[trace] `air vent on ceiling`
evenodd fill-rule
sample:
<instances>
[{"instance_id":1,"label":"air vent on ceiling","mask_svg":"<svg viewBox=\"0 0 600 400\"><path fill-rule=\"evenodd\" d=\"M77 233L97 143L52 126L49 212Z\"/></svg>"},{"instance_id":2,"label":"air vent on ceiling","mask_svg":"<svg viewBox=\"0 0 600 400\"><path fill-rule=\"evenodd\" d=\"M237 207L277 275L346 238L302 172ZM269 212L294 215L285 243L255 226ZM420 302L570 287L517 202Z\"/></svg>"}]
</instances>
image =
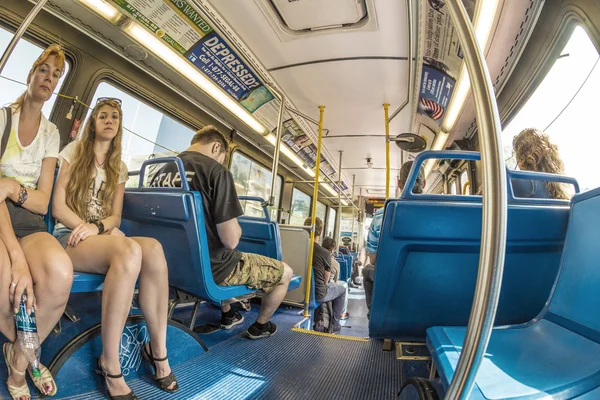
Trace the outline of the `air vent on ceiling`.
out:
<instances>
[{"instance_id":1,"label":"air vent on ceiling","mask_svg":"<svg viewBox=\"0 0 600 400\"><path fill-rule=\"evenodd\" d=\"M368 16L367 7L364 0L269 0L272 5L278 13L285 25L292 31L299 31L329 29L347 26L351 26L358 23Z\"/></svg>"}]
</instances>

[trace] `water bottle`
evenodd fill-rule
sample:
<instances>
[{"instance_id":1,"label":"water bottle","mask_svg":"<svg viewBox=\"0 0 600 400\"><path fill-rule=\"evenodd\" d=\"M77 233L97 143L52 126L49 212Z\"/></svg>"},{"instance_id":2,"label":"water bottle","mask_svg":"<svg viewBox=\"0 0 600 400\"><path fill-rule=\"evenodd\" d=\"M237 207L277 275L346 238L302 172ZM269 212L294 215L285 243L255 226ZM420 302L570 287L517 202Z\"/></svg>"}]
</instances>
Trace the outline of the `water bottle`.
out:
<instances>
[{"instance_id":1,"label":"water bottle","mask_svg":"<svg viewBox=\"0 0 600 400\"><path fill-rule=\"evenodd\" d=\"M32 373L34 377L40 377L41 373L39 367L40 363L41 349L37 329L34 309L28 316L26 306L27 296L23 295L19 306L19 310L15 317L17 336L17 341L26 359L32 368Z\"/></svg>"}]
</instances>

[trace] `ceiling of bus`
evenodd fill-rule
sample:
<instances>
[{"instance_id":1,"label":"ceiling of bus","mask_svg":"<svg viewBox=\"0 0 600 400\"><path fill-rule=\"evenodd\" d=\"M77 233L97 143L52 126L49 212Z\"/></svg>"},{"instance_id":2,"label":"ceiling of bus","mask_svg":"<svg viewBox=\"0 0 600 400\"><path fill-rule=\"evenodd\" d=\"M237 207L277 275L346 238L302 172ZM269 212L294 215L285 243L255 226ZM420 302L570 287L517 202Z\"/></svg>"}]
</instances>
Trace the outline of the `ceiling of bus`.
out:
<instances>
[{"instance_id":1,"label":"ceiling of bus","mask_svg":"<svg viewBox=\"0 0 600 400\"><path fill-rule=\"evenodd\" d=\"M301 112L318 119L318 105L325 105L325 125L330 131L324 144L335 159L343 151L342 169L347 183L352 183L352 175L356 175L356 188L385 187L385 170L377 169L385 166L385 142L383 138L333 138L338 135L381 135L385 134L383 103L390 103L390 114L406 99L408 62L406 17L404 3L400 1L374 1L374 10L368 16L370 24L362 29L312 33L288 40L270 20L261 8L261 0L233 2L226 0L212 0L212 4L254 53ZM409 105L392 123L390 130L392 135L407 131L409 126L410 109ZM391 167L400 167L400 150L392 145L391 154ZM373 158L373 169L367 170L366 157ZM391 187L394 188L395 176L394 172L391 176Z\"/></svg>"}]
</instances>

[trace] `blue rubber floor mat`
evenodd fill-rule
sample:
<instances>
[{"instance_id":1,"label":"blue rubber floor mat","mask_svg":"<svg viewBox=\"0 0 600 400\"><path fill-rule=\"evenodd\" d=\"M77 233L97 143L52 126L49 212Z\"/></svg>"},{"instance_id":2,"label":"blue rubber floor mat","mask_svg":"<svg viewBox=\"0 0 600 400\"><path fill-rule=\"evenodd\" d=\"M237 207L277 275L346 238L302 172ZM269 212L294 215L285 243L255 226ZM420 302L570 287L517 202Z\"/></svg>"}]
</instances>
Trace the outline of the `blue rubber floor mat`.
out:
<instances>
[{"instance_id":1,"label":"blue rubber floor mat","mask_svg":"<svg viewBox=\"0 0 600 400\"><path fill-rule=\"evenodd\" d=\"M286 329L267 339L252 340L239 336L212 347L210 351L173 368L181 388L177 394L167 394L159 390L149 377L127 382L140 399L244 400L249 399L325 399L330 400L375 399L379 400L394 399L401 387L401 363L395 359L395 352L383 352L381 341L357 341L290 331ZM96 392L68 398L72 400L105 399L104 394Z\"/></svg>"}]
</instances>

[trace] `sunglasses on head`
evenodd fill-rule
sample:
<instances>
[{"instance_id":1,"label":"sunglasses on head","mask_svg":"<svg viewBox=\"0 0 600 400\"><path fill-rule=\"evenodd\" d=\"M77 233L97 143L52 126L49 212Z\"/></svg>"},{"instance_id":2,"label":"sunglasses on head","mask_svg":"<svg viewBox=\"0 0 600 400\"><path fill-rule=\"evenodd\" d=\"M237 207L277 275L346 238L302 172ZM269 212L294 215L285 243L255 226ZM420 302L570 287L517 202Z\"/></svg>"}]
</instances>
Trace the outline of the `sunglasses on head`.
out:
<instances>
[{"instance_id":1,"label":"sunglasses on head","mask_svg":"<svg viewBox=\"0 0 600 400\"><path fill-rule=\"evenodd\" d=\"M97 103L96 104L107 101L113 101L117 103L118 103L119 106L122 106L122 100L117 98L109 97L101 97L97 99Z\"/></svg>"}]
</instances>

